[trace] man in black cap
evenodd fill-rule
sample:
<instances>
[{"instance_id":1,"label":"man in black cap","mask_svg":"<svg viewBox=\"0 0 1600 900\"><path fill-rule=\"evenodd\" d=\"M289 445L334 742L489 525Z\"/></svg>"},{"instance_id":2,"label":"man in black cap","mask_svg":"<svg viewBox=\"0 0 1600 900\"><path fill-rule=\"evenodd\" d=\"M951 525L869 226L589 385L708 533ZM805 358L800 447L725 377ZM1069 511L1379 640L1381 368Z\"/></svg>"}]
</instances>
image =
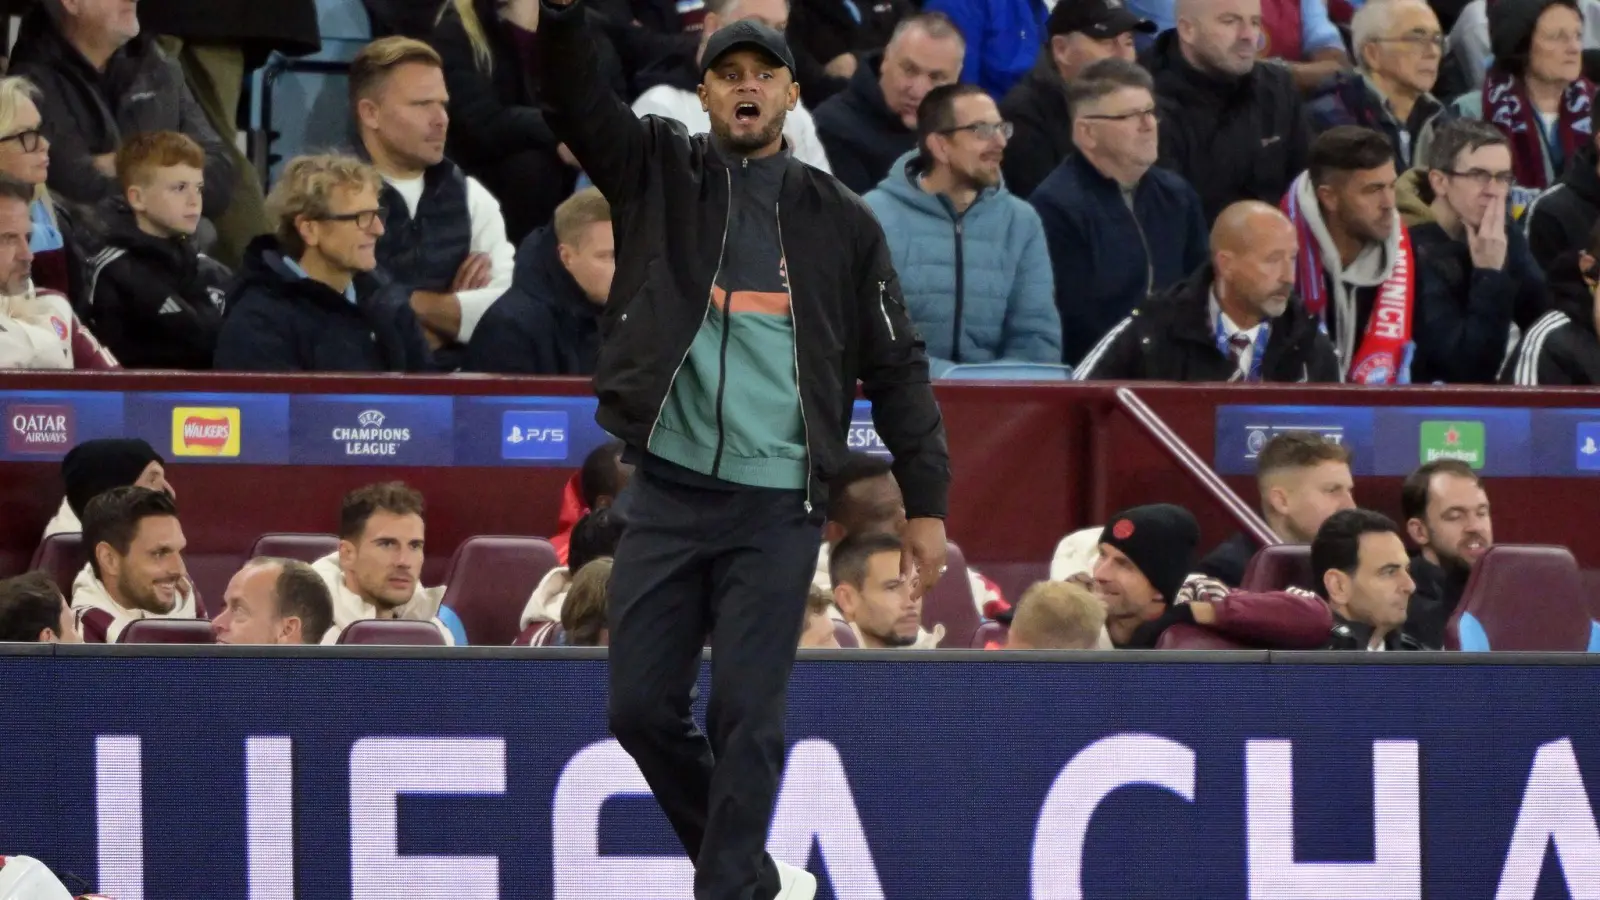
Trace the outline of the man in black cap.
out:
<instances>
[{"instance_id":1,"label":"man in black cap","mask_svg":"<svg viewBox=\"0 0 1600 900\"><path fill-rule=\"evenodd\" d=\"M710 134L690 136L682 124L655 116L636 118L598 74L595 41L584 20L583 0L544 0L536 41L547 121L612 205L618 265L601 326L603 338L595 380L599 424L628 445L623 458L638 468L612 510L624 522L609 588L609 725L641 770L694 865L696 900L811 900L817 887L811 874L771 859L764 848L784 756L784 701L825 515L826 482L848 458L845 437L858 381L862 383L880 436L891 452L908 519L902 538L902 570L927 591L944 571L948 458L941 416L928 384L928 359L907 315L883 233L866 205L831 176L793 160L781 135L786 115L798 101L793 59L781 34L751 19L728 24L706 41L698 97L710 120ZM691 717L691 696L706 635L716 649L705 736Z\"/></svg>"},{"instance_id":2,"label":"man in black cap","mask_svg":"<svg viewBox=\"0 0 1600 900\"><path fill-rule=\"evenodd\" d=\"M81 516L89 501L99 494L116 487L132 485L163 492L175 498L175 491L166 478L164 458L142 439L96 439L83 442L67 453L62 462L62 475L66 490L62 506L45 529L44 537L59 533L81 532Z\"/></svg>"},{"instance_id":3,"label":"man in black cap","mask_svg":"<svg viewBox=\"0 0 1600 900\"><path fill-rule=\"evenodd\" d=\"M1131 62L1135 60L1134 33L1154 34L1157 26L1133 13L1119 0L1059 0L1047 20L1048 45L1031 72L1006 94L1000 108L1002 117L1013 124L1014 132L1001 167L1010 192L1026 199L1062 159L1074 152L1073 129L1066 88L1084 68L1102 59L1118 58Z\"/></svg>"}]
</instances>

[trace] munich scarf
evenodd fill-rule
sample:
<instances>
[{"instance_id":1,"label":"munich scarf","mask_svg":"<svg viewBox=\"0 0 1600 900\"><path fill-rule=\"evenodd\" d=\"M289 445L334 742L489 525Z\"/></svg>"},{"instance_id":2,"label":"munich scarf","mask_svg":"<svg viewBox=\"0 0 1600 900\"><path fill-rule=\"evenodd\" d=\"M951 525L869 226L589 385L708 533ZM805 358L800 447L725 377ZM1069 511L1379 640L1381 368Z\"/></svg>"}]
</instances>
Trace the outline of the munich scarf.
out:
<instances>
[{"instance_id":1,"label":"munich scarf","mask_svg":"<svg viewBox=\"0 0 1600 900\"><path fill-rule=\"evenodd\" d=\"M1521 80L1492 66L1486 75L1482 91L1483 115L1505 135L1512 147L1513 171L1518 187L1544 189L1550 186L1546 163L1546 138L1542 122L1528 98L1525 85ZM1563 159L1568 159L1591 140L1590 110L1596 85L1581 77L1568 86L1561 99L1555 139L1561 150Z\"/></svg>"},{"instance_id":2,"label":"munich scarf","mask_svg":"<svg viewBox=\"0 0 1600 900\"><path fill-rule=\"evenodd\" d=\"M1398 252L1388 275L1377 287L1376 299L1363 335L1346 358L1345 343L1334 336L1342 361L1348 364L1345 381L1363 384L1403 384L1409 382L1409 375L1415 300L1414 257L1407 227L1398 224ZM1318 320L1323 331L1327 331L1328 285L1321 244L1298 197L1302 180L1308 179L1308 173L1302 173L1291 185L1280 206L1296 228L1299 250L1296 266L1296 288L1308 312ZM1341 328L1354 328L1354 312L1341 311ZM1320 216L1320 209L1309 214Z\"/></svg>"}]
</instances>

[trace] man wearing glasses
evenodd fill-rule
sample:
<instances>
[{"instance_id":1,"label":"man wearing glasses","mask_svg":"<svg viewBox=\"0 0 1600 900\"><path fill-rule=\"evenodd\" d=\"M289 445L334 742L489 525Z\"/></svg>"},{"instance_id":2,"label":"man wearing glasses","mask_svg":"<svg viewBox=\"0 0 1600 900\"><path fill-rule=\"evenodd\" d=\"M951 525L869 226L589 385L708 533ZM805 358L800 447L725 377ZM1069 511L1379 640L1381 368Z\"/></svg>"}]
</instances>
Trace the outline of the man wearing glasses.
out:
<instances>
[{"instance_id":1,"label":"man wearing glasses","mask_svg":"<svg viewBox=\"0 0 1600 900\"><path fill-rule=\"evenodd\" d=\"M268 198L268 208L275 219L275 233L257 238L247 249L239 280L229 294L215 358L216 369L242 371L416 372L428 369L429 354L405 288L375 276L377 242L384 232L384 210L378 201L381 179L375 169L349 156L319 155L294 158L285 167Z\"/></svg>"},{"instance_id":2,"label":"man wearing glasses","mask_svg":"<svg viewBox=\"0 0 1600 900\"><path fill-rule=\"evenodd\" d=\"M1358 70L1329 80L1307 103L1313 131L1319 134L1337 125L1360 125L1383 132L1394 146L1396 170L1402 173L1425 161L1426 145L1444 105L1431 93L1438 78L1447 45L1436 14L1424 0L1390 0L1365 4L1352 19L1353 44Z\"/></svg>"},{"instance_id":3,"label":"man wearing glasses","mask_svg":"<svg viewBox=\"0 0 1600 900\"><path fill-rule=\"evenodd\" d=\"M1061 363L1061 325L1054 301L1054 281L1039 215L1003 186L1000 166L1013 127L1001 119L993 98L976 85L958 84L935 88L922 99L917 115L920 148L902 156L879 186L863 197L884 227L912 321L923 336L935 375L954 365L1004 361L1053 364Z\"/></svg>"},{"instance_id":4,"label":"man wearing glasses","mask_svg":"<svg viewBox=\"0 0 1600 900\"><path fill-rule=\"evenodd\" d=\"M1064 361L1074 366L1110 330L1148 296L1176 284L1207 261L1207 231L1199 196L1180 174L1155 167L1158 151L1158 126L1150 76L1133 62L1110 58L1087 67L1068 87L1073 140L1078 152L1064 160L1030 198L1043 223L1057 284L1056 301L1062 323Z\"/></svg>"},{"instance_id":5,"label":"man wearing glasses","mask_svg":"<svg viewBox=\"0 0 1600 900\"><path fill-rule=\"evenodd\" d=\"M1507 199L1514 179L1511 152L1505 136L1491 123L1456 119L1440 127L1427 153L1427 175L1434 199L1429 209L1434 221L1410 229L1421 270L1413 377L1416 382L1494 383L1514 327L1526 330L1550 307L1546 281L1520 229L1508 225Z\"/></svg>"}]
</instances>

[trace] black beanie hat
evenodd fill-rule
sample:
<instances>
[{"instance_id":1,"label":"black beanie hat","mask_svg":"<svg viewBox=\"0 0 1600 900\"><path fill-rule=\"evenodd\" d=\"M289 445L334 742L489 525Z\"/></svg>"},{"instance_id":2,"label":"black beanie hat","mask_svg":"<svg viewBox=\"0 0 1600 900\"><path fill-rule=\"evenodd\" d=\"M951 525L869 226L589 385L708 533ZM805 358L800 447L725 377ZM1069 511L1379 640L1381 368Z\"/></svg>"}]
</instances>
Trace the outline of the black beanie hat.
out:
<instances>
[{"instance_id":1,"label":"black beanie hat","mask_svg":"<svg viewBox=\"0 0 1600 900\"><path fill-rule=\"evenodd\" d=\"M1187 509L1171 504L1154 504L1130 508L1112 517L1101 533L1099 542L1113 547L1125 554L1140 570L1167 604L1171 604L1191 571L1193 556L1200 537L1197 521Z\"/></svg>"},{"instance_id":2,"label":"black beanie hat","mask_svg":"<svg viewBox=\"0 0 1600 900\"><path fill-rule=\"evenodd\" d=\"M81 443L68 452L62 462L62 473L68 506L81 521L88 502L101 493L114 488L134 484L151 462L165 463L164 459L145 441L140 439L97 439Z\"/></svg>"},{"instance_id":3,"label":"black beanie hat","mask_svg":"<svg viewBox=\"0 0 1600 900\"><path fill-rule=\"evenodd\" d=\"M1578 11L1578 0L1491 0L1487 5L1487 22L1491 53L1497 66L1510 65L1511 69L1520 73L1525 71L1527 58L1538 19L1548 7L1562 5Z\"/></svg>"}]
</instances>

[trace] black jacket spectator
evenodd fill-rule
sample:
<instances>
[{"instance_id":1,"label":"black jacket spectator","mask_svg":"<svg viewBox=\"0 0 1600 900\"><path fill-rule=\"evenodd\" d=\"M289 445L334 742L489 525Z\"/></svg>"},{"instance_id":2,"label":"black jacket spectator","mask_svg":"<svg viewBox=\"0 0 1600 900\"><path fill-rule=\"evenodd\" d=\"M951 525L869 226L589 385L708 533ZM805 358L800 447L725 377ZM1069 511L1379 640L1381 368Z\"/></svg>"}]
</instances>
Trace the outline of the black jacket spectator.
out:
<instances>
[{"instance_id":1,"label":"black jacket spectator","mask_svg":"<svg viewBox=\"0 0 1600 900\"><path fill-rule=\"evenodd\" d=\"M823 144L835 177L857 194L864 194L883 180L899 157L917 145L916 130L906 128L900 118L886 104L878 78L883 57L879 52L861 60L845 90L826 101L813 112L819 138Z\"/></svg>"},{"instance_id":2,"label":"black jacket spectator","mask_svg":"<svg viewBox=\"0 0 1600 900\"><path fill-rule=\"evenodd\" d=\"M916 12L916 8L906 0L797 0L792 4L786 35L793 50L803 50L824 66L840 55L855 54L860 62L863 55L884 49L900 19Z\"/></svg>"},{"instance_id":3,"label":"black jacket spectator","mask_svg":"<svg viewBox=\"0 0 1600 900\"><path fill-rule=\"evenodd\" d=\"M126 203L114 204L103 244L89 262L92 303L91 326L94 333L126 368L173 369L208 369L212 367L227 286L232 274L221 264L197 252L190 238L162 239L140 232Z\"/></svg>"},{"instance_id":4,"label":"black jacket spectator","mask_svg":"<svg viewBox=\"0 0 1600 900\"><path fill-rule=\"evenodd\" d=\"M1550 385L1600 386L1600 338L1596 332L1594 289L1588 285L1579 269L1577 252L1560 257L1550 271L1551 310L1526 329L1517 348L1501 372L1501 383L1529 386Z\"/></svg>"},{"instance_id":5,"label":"black jacket spectator","mask_svg":"<svg viewBox=\"0 0 1600 900\"><path fill-rule=\"evenodd\" d=\"M544 375L594 375L599 349L599 321L604 307L589 300L560 261L554 226L546 226L534 232L519 246L513 285L485 314L469 344L468 370L475 372Z\"/></svg>"},{"instance_id":6,"label":"black jacket spectator","mask_svg":"<svg viewBox=\"0 0 1600 900\"><path fill-rule=\"evenodd\" d=\"M428 369L429 354L418 323L409 305L409 293L404 287L386 283L379 275L363 274L355 278L356 303L320 282L300 276L287 265L273 236L258 237L247 250L239 278L230 292L214 361L218 370L260 371L420 372Z\"/></svg>"},{"instance_id":7,"label":"black jacket spectator","mask_svg":"<svg viewBox=\"0 0 1600 900\"><path fill-rule=\"evenodd\" d=\"M1416 587L1409 601L1407 619L1402 630L1427 647L1443 648L1447 623L1458 607L1470 573L1466 571L1452 572L1435 565L1420 554L1412 558L1409 571Z\"/></svg>"},{"instance_id":8,"label":"black jacket spectator","mask_svg":"<svg viewBox=\"0 0 1600 900\"><path fill-rule=\"evenodd\" d=\"M23 19L11 63L10 73L26 76L39 87L43 131L51 143L48 187L69 201L92 205L121 192L117 180L95 169L92 157L116 151L124 135L161 130L183 132L206 150L204 214L213 219L228 207L234 177L230 155L185 84L181 69L157 47L149 33L142 34L112 54L102 74L60 34L43 9L37 8Z\"/></svg>"},{"instance_id":9,"label":"black jacket spectator","mask_svg":"<svg viewBox=\"0 0 1600 900\"><path fill-rule=\"evenodd\" d=\"M1055 67L1047 42L1038 62L1005 96L1000 105L1001 117L1013 124L1014 134L1006 147L1002 168L1008 189L1018 196L1031 199L1034 192L1062 160L1073 154L1072 123L1065 85Z\"/></svg>"},{"instance_id":10,"label":"black jacket spectator","mask_svg":"<svg viewBox=\"0 0 1600 900\"><path fill-rule=\"evenodd\" d=\"M1209 262L1188 279L1143 303L1116 327L1086 356L1073 376L1082 380L1149 380L1195 382L1228 382L1239 368L1219 348L1209 313L1209 292L1215 274ZM1283 315L1272 321L1261 369L1264 382L1339 382L1339 368L1331 343L1297 298L1291 301Z\"/></svg>"},{"instance_id":11,"label":"black jacket spectator","mask_svg":"<svg viewBox=\"0 0 1600 900\"><path fill-rule=\"evenodd\" d=\"M1406 122L1399 123L1388 110L1385 100L1360 73L1345 72L1328 79L1308 100L1306 106L1313 134L1318 134L1340 125L1356 125L1380 131L1388 138L1395 151L1396 173L1402 173L1412 168L1414 158L1419 166L1422 162L1418 150L1428 132L1450 115L1439 101L1429 93L1417 99Z\"/></svg>"},{"instance_id":12,"label":"black jacket spectator","mask_svg":"<svg viewBox=\"0 0 1600 900\"><path fill-rule=\"evenodd\" d=\"M1160 164L1180 173L1200 194L1207 221L1214 221L1223 208L1238 200L1255 199L1277 207L1293 179L1305 170L1311 134L1305 112L1287 67L1259 61L1245 77L1227 80L1198 71L1183 58L1175 30L1159 35L1145 62L1154 78L1161 119Z\"/></svg>"},{"instance_id":13,"label":"black jacket spectator","mask_svg":"<svg viewBox=\"0 0 1600 900\"><path fill-rule=\"evenodd\" d=\"M1332 632L1325 650L1368 651L1375 628L1367 624L1346 620L1334 612ZM1438 649L1438 645L1426 646L1402 627L1386 634L1383 643L1385 651L1411 651Z\"/></svg>"},{"instance_id":14,"label":"black jacket spectator","mask_svg":"<svg viewBox=\"0 0 1600 900\"><path fill-rule=\"evenodd\" d=\"M190 0L139 0L138 13L142 31L149 34L168 35L192 42L238 46L244 51L247 70L257 68L270 52L275 51L291 56L301 56L317 52L321 46L316 0L206 0L198 4Z\"/></svg>"},{"instance_id":15,"label":"black jacket spectator","mask_svg":"<svg viewBox=\"0 0 1600 900\"><path fill-rule=\"evenodd\" d=\"M1504 361L1513 323L1526 330L1549 308L1545 280L1519 229L1506 222L1507 253L1501 270L1475 268L1466 241L1452 238L1438 224L1430 223L1411 228L1411 239L1418 263L1415 336L1416 350L1411 369L1413 383L1493 384Z\"/></svg>"},{"instance_id":16,"label":"black jacket spectator","mask_svg":"<svg viewBox=\"0 0 1600 900\"><path fill-rule=\"evenodd\" d=\"M1198 195L1178 174L1159 168L1150 168L1134 190L1132 215L1118 184L1098 171L1085 157L1076 154L1063 162L1035 191L1031 200L1043 223L1056 280L1056 300L1062 322L1064 362L1074 365L1110 330L1150 294L1164 291L1206 263L1209 238Z\"/></svg>"},{"instance_id":17,"label":"black jacket spectator","mask_svg":"<svg viewBox=\"0 0 1600 900\"><path fill-rule=\"evenodd\" d=\"M1525 214L1528 241L1533 258L1548 273L1552 272L1559 258L1587 247L1591 230L1600 217L1600 171L1597 167L1597 152L1592 144L1582 148L1557 184L1534 200Z\"/></svg>"}]
</instances>

